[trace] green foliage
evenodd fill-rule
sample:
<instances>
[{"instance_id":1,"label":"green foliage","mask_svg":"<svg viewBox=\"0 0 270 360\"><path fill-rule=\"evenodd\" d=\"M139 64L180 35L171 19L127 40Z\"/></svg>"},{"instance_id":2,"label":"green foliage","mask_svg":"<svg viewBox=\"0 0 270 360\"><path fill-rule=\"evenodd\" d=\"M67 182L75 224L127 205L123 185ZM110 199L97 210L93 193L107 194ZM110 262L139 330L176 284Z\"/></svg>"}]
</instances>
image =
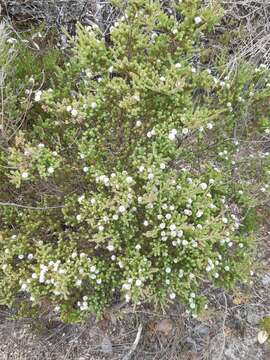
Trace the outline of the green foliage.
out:
<instances>
[{"instance_id":1,"label":"green foliage","mask_svg":"<svg viewBox=\"0 0 270 360\"><path fill-rule=\"evenodd\" d=\"M270 316L268 316L264 317L260 322L260 325L261 329L267 332L269 336L270 334Z\"/></svg>"},{"instance_id":2,"label":"green foliage","mask_svg":"<svg viewBox=\"0 0 270 360\"><path fill-rule=\"evenodd\" d=\"M255 69L244 63L234 72L226 73L222 58L209 69L201 64L202 32L211 31L223 12L219 9L202 6L200 1L183 1L175 5L176 17L166 14L157 1L132 0L126 5L116 2L123 16L111 29L109 45L104 39L98 28L84 28L78 25L76 38L71 40L72 52L68 61L61 68L53 52L41 59L47 74L55 74L52 82L49 77L41 90L38 84L40 78L35 69L41 61L28 54L22 57L32 58L34 78L29 95L20 95L20 104L28 100L23 123L0 151L0 173L4 180L0 185L0 195L5 204L1 206L0 302L11 306L20 293L24 293L24 301L35 309L45 301L67 322L79 321L91 313L100 315L106 307L121 297L135 304L148 303L163 306L176 298L186 304L189 311L198 312L206 301L201 294L203 284L210 281L214 286L230 288L239 280L245 281L249 276L251 244L253 228L250 224L250 208L254 208L265 199L267 191L269 156L263 152L258 155L260 162L241 153L240 145L259 133L261 109L267 114L266 101L269 97L268 72L264 67ZM247 122L245 117L247 110L253 121ZM257 182L251 181L255 174L261 174ZM13 106L20 111L22 105Z\"/></svg>"}]
</instances>

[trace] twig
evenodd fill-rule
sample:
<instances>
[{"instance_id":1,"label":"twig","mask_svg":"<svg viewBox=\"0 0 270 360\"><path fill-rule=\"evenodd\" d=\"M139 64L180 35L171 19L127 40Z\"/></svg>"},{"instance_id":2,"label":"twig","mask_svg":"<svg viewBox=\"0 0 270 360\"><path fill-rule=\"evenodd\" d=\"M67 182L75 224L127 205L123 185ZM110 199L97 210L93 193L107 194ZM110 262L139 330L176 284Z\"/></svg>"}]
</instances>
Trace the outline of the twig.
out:
<instances>
[{"instance_id":1,"label":"twig","mask_svg":"<svg viewBox=\"0 0 270 360\"><path fill-rule=\"evenodd\" d=\"M142 330L142 326L140 323L135 340L128 353L124 356L122 360L129 360L136 349L138 344L140 340Z\"/></svg>"},{"instance_id":2,"label":"twig","mask_svg":"<svg viewBox=\"0 0 270 360\"><path fill-rule=\"evenodd\" d=\"M217 360L222 360L223 355L225 347L226 342L225 327L226 320L227 316L227 299L224 293L223 294L225 305L225 312L222 325L223 339L223 340L219 356L218 356Z\"/></svg>"},{"instance_id":3,"label":"twig","mask_svg":"<svg viewBox=\"0 0 270 360\"><path fill-rule=\"evenodd\" d=\"M23 205L14 203L6 202L0 202L0 206L5 206L16 207L28 209L33 210L45 210L54 209L63 208L63 205L54 206L44 207L38 207Z\"/></svg>"}]
</instances>

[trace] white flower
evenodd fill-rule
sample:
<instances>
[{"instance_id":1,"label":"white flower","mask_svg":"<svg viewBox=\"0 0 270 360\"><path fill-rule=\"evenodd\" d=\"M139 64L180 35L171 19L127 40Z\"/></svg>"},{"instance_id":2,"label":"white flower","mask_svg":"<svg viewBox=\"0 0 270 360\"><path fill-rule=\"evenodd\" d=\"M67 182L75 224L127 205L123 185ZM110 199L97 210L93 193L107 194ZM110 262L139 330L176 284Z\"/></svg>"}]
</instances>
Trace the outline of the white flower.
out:
<instances>
[{"instance_id":1,"label":"white flower","mask_svg":"<svg viewBox=\"0 0 270 360\"><path fill-rule=\"evenodd\" d=\"M182 134L185 135L187 135L189 131L189 129L187 128L183 128L182 130Z\"/></svg>"},{"instance_id":2,"label":"white flower","mask_svg":"<svg viewBox=\"0 0 270 360\"><path fill-rule=\"evenodd\" d=\"M102 282L102 279L97 279L96 282L99 286Z\"/></svg>"},{"instance_id":3,"label":"white flower","mask_svg":"<svg viewBox=\"0 0 270 360\"><path fill-rule=\"evenodd\" d=\"M173 293L170 293L169 297L171 297L169 298L173 300L174 298L175 300L176 294L172 292Z\"/></svg>"},{"instance_id":4,"label":"white flower","mask_svg":"<svg viewBox=\"0 0 270 360\"><path fill-rule=\"evenodd\" d=\"M97 107L97 103L96 102L92 102L91 104L91 108L94 109Z\"/></svg>"},{"instance_id":5,"label":"white flower","mask_svg":"<svg viewBox=\"0 0 270 360\"><path fill-rule=\"evenodd\" d=\"M125 207L121 205L118 209L118 210L120 213L124 213L126 210L126 208Z\"/></svg>"},{"instance_id":6,"label":"white flower","mask_svg":"<svg viewBox=\"0 0 270 360\"><path fill-rule=\"evenodd\" d=\"M36 91L34 101L35 101L37 102L41 100L42 92L43 91L40 90Z\"/></svg>"},{"instance_id":7,"label":"white flower","mask_svg":"<svg viewBox=\"0 0 270 360\"><path fill-rule=\"evenodd\" d=\"M190 304L190 308L193 309L195 309L196 306L194 302L191 302Z\"/></svg>"},{"instance_id":8,"label":"white flower","mask_svg":"<svg viewBox=\"0 0 270 360\"><path fill-rule=\"evenodd\" d=\"M140 166L139 168L139 172L143 172L144 170L144 166Z\"/></svg>"},{"instance_id":9,"label":"white flower","mask_svg":"<svg viewBox=\"0 0 270 360\"><path fill-rule=\"evenodd\" d=\"M90 202L93 206L96 202L96 201L93 197L90 201Z\"/></svg>"},{"instance_id":10,"label":"white flower","mask_svg":"<svg viewBox=\"0 0 270 360\"><path fill-rule=\"evenodd\" d=\"M160 79L161 82L165 82L166 80L164 76L161 76Z\"/></svg>"},{"instance_id":11,"label":"white flower","mask_svg":"<svg viewBox=\"0 0 270 360\"><path fill-rule=\"evenodd\" d=\"M223 217L222 220L224 224L227 224L228 223L228 219L225 217Z\"/></svg>"},{"instance_id":12,"label":"white flower","mask_svg":"<svg viewBox=\"0 0 270 360\"><path fill-rule=\"evenodd\" d=\"M82 282L82 280L78 279L76 282L76 286L81 286Z\"/></svg>"},{"instance_id":13,"label":"white flower","mask_svg":"<svg viewBox=\"0 0 270 360\"><path fill-rule=\"evenodd\" d=\"M72 109L71 114L74 118L75 117L78 115L78 111L76 109Z\"/></svg>"},{"instance_id":14,"label":"white flower","mask_svg":"<svg viewBox=\"0 0 270 360\"><path fill-rule=\"evenodd\" d=\"M160 164L160 169L163 170L166 168L166 165L163 163Z\"/></svg>"},{"instance_id":15,"label":"white flower","mask_svg":"<svg viewBox=\"0 0 270 360\"><path fill-rule=\"evenodd\" d=\"M202 21L201 17L198 16L194 18L194 21L196 25L200 24Z\"/></svg>"},{"instance_id":16,"label":"white flower","mask_svg":"<svg viewBox=\"0 0 270 360\"><path fill-rule=\"evenodd\" d=\"M213 124L211 123L207 123L207 128L211 130L213 128Z\"/></svg>"},{"instance_id":17,"label":"white flower","mask_svg":"<svg viewBox=\"0 0 270 360\"><path fill-rule=\"evenodd\" d=\"M24 259L24 255L23 254L19 254L21 255L18 255L18 257L20 260Z\"/></svg>"},{"instance_id":18,"label":"white flower","mask_svg":"<svg viewBox=\"0 0 270 360\"><path fill-rule=\"evenodd\" d=\"M176 225L175 224L171 224L169 228L170 228L171 231L174 231L176 229Z\"/></svg>"},{"instance_id":19,"label":"white flower","mask_svg":"<svg viewBox=\"0 0 270 360\"><path fill-rule=\"evenodd\" d=\"M141 203L143 199L140 195L137 199L139 204L140 203Z\"/></svg>"},{"instance_id":20,"label":"white flower","mask_svg":"<svg viewBox=\"0 0 270 360\"><path fill-rule=\"evenodd\" d=\"M75 252L74 251L71 255L71 256L74 260L77 256L77 253Z\"/></svg>"},{"instance_id":21,"label":"white flower","mask_svg":"<svg viewBox=\"0 0 270 360\"><path fill-rule=\"evenodd\" d=\"M9 38L5 41L10 44L15 44L17 41L17 39L13 38Z\"/></svg>"},{"instance_id":22,"label":"white flower","mask_svg":"<svg viewBox=\"0 0 270 360\"><path fill-rule=\"evenodd\" d=\"M72 111L72 107L71 106L67 106L67 109L66 107L67 112L71 112Z\"/></svg>"},{"instance_id":23,"label":"white flower","mask_svg":"<svg viewBox=\"0 0 270 360\"><path fill-rule=\"evenodd\" d=\"M188 209L185 209L184 212L185 215L190 216L192 215L192 211Z\"/></svg>"},{"instance_id":24,"label":"white flower","mask_svg":"<svg viewBox=\"0 0 270 360\"><path fill-rule=\"evenodd\" d=\"M129 176L126 178L127 183L129 183L130 184L133 180L133 178Z\"/></svg>"},{"instance_id":25,"label":"white flower","mask_svg":"<svg viewBox=\"0 0 270 360\"><path fill-rule=\"evenodd\" d=\"M230 267L229 266L225 266L224 269L224 270L228 272L230 269Z\"/></svg>"},{"instance_id":26,"label":"white flower","mask_svg":"<svg viewBox=\"0 0 270 360\"><path fill-rule=\"evenodd\" d=\"M136 122L136 127L140 127L142 124L143 123L139 120L137 121Z\"/></svg>"},{"instance_id":27,"label":"white flower","mask_svg":"<svg viewBox=\"0 0 270 360\"><path fill-rule=\"evenodd\" d=\"M113 71L113 66L110 66L108 70L109 73L112 73Z\"/></svg>"},{"instance_id":28,"label":"white flower","mask_svg":"<svg viewBox=\"0 0 270 360\"><path fill-rule=\"evenodd\" d=\"M131 284L130 283L127 283L123 284L122 288L125 290L130 290L131 286Z\"/></svg>"},{"instance_id":29,"label":"white flower","mask_svg":"<svg viewBox=\"0 0 270 360\"><path fill-rule=\"evenodd\" d=\"M98 227L99 232L102 232L104 230L104 226L101 225L99 226Z\"/></svg>"},{"instance_id":30,"label":"white flower","mask_svg":"<svg viewBox=\"0 0 270 360\"><path fill-rule=\"evenodd\" d=\"M47 170L49 174L53 174L54 173L54 169L51 165Z\"/></svg>"},{"instance_id":31,"label":"white flower","mask_svg":"<svg viewBox=\"0 0 270 360\"><path fill-rule=\"evenodd\" d=\"M183 246L184 246L188 245L188 241L184 239L182 242Z\"/></svg>"},{"instance_id":32,"label":"white flower","mask_svg":"<svg viewBox=\"0 0 270 360\"><path fill-rule=\"evenodd\" d=\"M149 224L149 223L146 219L143 223L143 225L147 227Z\"/></svg>"},{"instance_id":33,"label":"white flower","mask_svg":"<svg viewBox=\"0 0 270 360\"><path fill-rule=\"evenodd\" d=\"M149 173L148 175L148 179L151 180L155 177L154 176L153 173Z\"/></svg>"},{"instance_id":34,"label":"white flower","mask_svg":"<svg viewBox=\"0 0 270 360\"><path fill-rule=\"evenodd\" d=\"M141 248L141 245L139 244L138 243L135 247L135 248L138 252Z\"/></svg>"},{"instance_id":35,"label":"white flower","mask_svg":"<svg viewBox=\"0 0 270 360\"><path fill-rule=\"evenodd\" d=\"M202 190L206 190L208 186L207 185L206 183L202 183L199 185Z\"/></svg>"},{"instance_id":36,"label":"white flower","mask_svg":"<svg viewBox=\"0 0 270 360\"><path fill-rule=\"evenodd\" d=\"M169 213L165 215L165 218L168 220L170 220L172 216L171 217L171 213L170 215Z\"/></svg>"},{"instance_id":37,"label":"white flower","mask_svg":"<svg viewBox=\"0 0 270 360\"><path fill-rule=\"evenodd\" d=\"M174 35L178 33L178 30L177 29L173 29L172 32Z\"/></svg>"},{"instance_id":38,"label":"white flower","mask_svg":"<svg viewBox=\"0 0 270 360\"><path fill-rule=\"evenodd\" d=\"M80 203L86 198L84 197L86 196L82 195L78 197L78 202Z\"/></svg>"},{"instance_id":39,"label":"white flower","mask_svg":"<svg viewBox=\"0 0 270 360\"><path fill-rule=\"evenodd\" d=\"M136 286L140 287L142 285L142 281L139 279L137 279L135 283L136 285Z\"/></svg>"},{"instance_id":40,"label":"white flower","mask_svg":"<svg viewBox=\"0 0 270 360\"><path fill-rule=\"evenodd\" d=\"M114 246L112 245L108 245L107 248L110 252L114 251Z\"/></svg>"},{"instance_id":41,"label":"white flower","mask_svg":"<svg viewBox=\"0 0 270 360\"><path fill-rule=\"evenodd\" d=\"M21 175L22 179L27 179L29 175L28 172L23 172Z\"/></svg>"},{"instance_id":42,"label":"white flower","mask_svg":"<svg viewBox=\"0 0 270 360\"><path fill-rule=\"evenodd\" d=\"M181 68L181 64L180 63L176 63L175 66L177 68Z\"/></svg>"},{"instance_id":43,"label":"white flower","mask_svg":"<svg viewBox=\"0 0 270 360\"><path fill-rule=\"evenodd\" d=\"M140 96L137 94L136 94L132 96L132 99L138 102L140 101Z\"/></svg>"},{"instance_id":44,"label":"white flower","mask_svg":"<svg viewBox=\"0 0 270 360\"><path fill-rule=\"evenodd\" d=\"M90 272L94 273L96 270L96 266L94 265L90 267Z\"/></svg>"},{"instance_id":45,"label":"white flower","mask_svg":"<svg viewBox=\"0 0 270 360\"><path fill-rule=\"evenodd\" d=\"M27 284L23 283L21 286L21 290L23 291L27 290Z\"/></svg>"},{"instance_id":46,"label":"white flower","mask_svg":"<svg viewBox=\"0 0 270 360\"><path fill-rule=\"evenodd\" d=\"M89 167L85 166L84 168L83 166L83 170L86 174L89 170Z\"/></svg>"},{"instance_id":47,"label":"white flower","mask_svg":"<svg viewBox=\"0 0 270 360\"><path fill-rule=\"evenodd\" d=\"M203 211L202 210L198 210L196 214L196 217L199 218L203 215Z\"/></svg>"},{"instance_id":48,"label":"white flower","mask_svg":"<svg viewBox=\"0 0 270 360\"><path fill-rule=\"evenodd\" d=\"M177 231L177 235L178 237L182 237L183 236L183 232L184 231L181 230Z\"/></svg>"},{"instance_id":49,"label":"white flower","mask_svg":"<svg viewBox=\"0 0 270 360\"><path fill-rule=\"evenodd\" d=\"M77 221L81 221L82 218L80 214L79 213L76 217Z\"/></svg>"},{"instance_id":50,"label":"white flower","mask_svg":"<svg viewBox=\"0 0 270 360\"><path fill-rule=\"evenodd\" d=\"M176 129L172 129L169 134L168 138L170 139L168 140L175 141L177 133L177 130Z\"/></svg>"},{"instance_id":51,"label":"white flower","mask_svg":"<svg viewBox=\"0 0 270 360\"><path fill-rule=\"evenodd\" d=\"M113 220L118 220L119 218L120 217L116 214L115 214L112 216Z\"/></svg>"},{"instance_id":52,"label":"white flower","mask_svg":"<svg viewBox=\"0 0 270 360\"><path fill-rule=\"evenodd\" d=\"M166 226L166 224L164 223L162 223L159 225L160 229L164 229Z\"/></svg>"},{"instance_id":53,"label":"white flower","mask_svg":"<svg viewBox=\"0 0 270 360\"><path fill-rule=\"evenodd\" d=\"M171 273L171 268L169 267L168 266L165 270L166 273Z\"/></svg>"}]
</instances>

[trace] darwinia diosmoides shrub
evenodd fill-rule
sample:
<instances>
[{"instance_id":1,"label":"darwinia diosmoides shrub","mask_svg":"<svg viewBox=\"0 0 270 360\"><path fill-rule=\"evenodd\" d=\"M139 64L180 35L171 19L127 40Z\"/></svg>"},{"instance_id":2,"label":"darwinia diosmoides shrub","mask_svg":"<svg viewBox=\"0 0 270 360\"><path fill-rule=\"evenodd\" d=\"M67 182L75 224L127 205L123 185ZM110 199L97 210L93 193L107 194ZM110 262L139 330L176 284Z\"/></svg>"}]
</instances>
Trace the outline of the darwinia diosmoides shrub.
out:
<instances>
[{"instance_id":1,"label":"darwinia diosmoides shrub","mask_svg":"<svg viewBox=\"0 0 270 360\"><path fill-rule=\"evenodd\" d=\"M122 298L135 305L146 303L164 305L177 299L186 304L188 310L197 313L206 301L199 293L205 281L214 285L229 288L239 280L245 281L249 275L251 228L246 221L248 209L255 206L268 190L268 154L260 153L260 182L252 183L254 159L243 159L239 147L242 140L247 140L251 132L265 131L267 127L259 114L269 94L267 70L262 66L255 70L247 65L241 65L237 71L227 74L221 61L208 67L200 65L201 37L211 31L221 15L220 9L201 6L200 1L174 2L172 14L166 13L156 1L131 0L125 7L115 1L123 15L111 29L109 42L104 39L98 27L84 28L78 26L76 38L71 40L71 56L62 68L55 66L55 79L41 88L31 79L30 105L24 120L15 133L1 149L1 177L0 194L6 205L1 206L0 271L1 304L12 305L19 294L23 295L21 302L35 309L45 300L65 321L78 321L91 313L99 314L117 299ZM252 124L246 123L246 130L236 137L236 129L248 110L252 117ZM10 134L10 128L3 124L3 134ZM257 191L260 186L264 194Z\"/></svg>"}]
</instances>

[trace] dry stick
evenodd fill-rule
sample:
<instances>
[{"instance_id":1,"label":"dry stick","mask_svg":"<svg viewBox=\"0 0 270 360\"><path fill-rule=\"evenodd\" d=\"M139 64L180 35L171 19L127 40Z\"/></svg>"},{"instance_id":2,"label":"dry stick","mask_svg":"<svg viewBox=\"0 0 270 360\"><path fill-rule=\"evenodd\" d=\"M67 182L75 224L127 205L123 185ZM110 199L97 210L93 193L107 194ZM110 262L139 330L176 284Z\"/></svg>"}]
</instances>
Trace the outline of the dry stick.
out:
<instances>
[{"instance_id":1,"label":"dry stick","mask_svg":"<svg viewBox=\"0 0 270 360\"><path fill-rule=\"evenodd\" d=\"M140 340L142 330L142 326L140 323L135 340L128 353L124 356L122 360L129 360L133 353L135 351Z\"/></svg>"},{"instance_id":2,"label":"dry stick","mask_svg":"<svg viewBox=\"0 0 270 360\"><path fill-rule=\"evenodd\" d=\"M225 305L225 312L222 325L223 336L223 340L221 350L219 355L217 359L218 360L222 360L223 355L225 347L226 341L225 329L224 331L227 315L227 299L224 293L223 294Z\"/></svg>"},{"instance_id":3,"label":"dry stick","mask_svg":"<svg viewBox=\"0 0 270 360\"><path fill-rule=\"evenodd\" d=\"M38 207L23 205L14 203L6 202L0 202L0 206L7 206L23 208L33 210L44 210L55 209L62 208L65 206L61 205L56 206L42 207Z\"/></svg>"}]
</instances>

